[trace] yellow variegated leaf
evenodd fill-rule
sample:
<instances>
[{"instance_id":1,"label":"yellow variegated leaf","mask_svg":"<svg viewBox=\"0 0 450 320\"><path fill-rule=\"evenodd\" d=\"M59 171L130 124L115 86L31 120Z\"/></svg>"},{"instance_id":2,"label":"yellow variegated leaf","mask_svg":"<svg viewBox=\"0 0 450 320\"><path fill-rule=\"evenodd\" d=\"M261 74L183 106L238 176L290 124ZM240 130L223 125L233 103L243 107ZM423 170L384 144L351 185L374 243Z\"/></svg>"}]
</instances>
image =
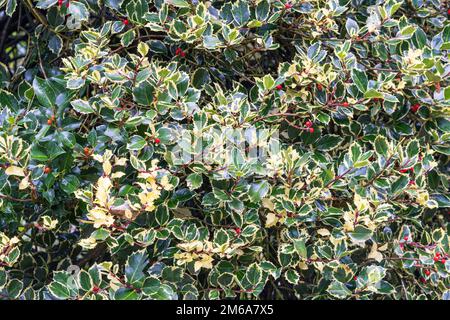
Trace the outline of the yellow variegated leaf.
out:
<instances>
[{"instance_id":1,"label":"yellow variegated leaf","mask_svg":"<svg viewBox=\"0 0 450 320\"><path fill-rule=\"evenodd\" d=\"M116 158L114 163L115 163L116 166L124 166L126 165L127 159L125 158Z\"/></svg>"},{"instance_id":2,"label":"yellow variegated leaf","mask_svg":"<svg viewBox=\"0 0 450 320\"><path fill-rule=\"evenodd\" d=\"M6 174L9 175L21 176L25 176L24 169L16 166L9 166L5 171Z\"/></svg>"},{"instance_id":3,"label":"yellow variegated leaf","mask_svg":"<svg viewBox=\"0 0 450 320\"><path fill-rule=\"evenodd\" d=\"M96 247L97 246L97 242L95 238L90 237L90 238L83 239L79 241L79 245L85 249L92 249Z\"/></svg>"},{"instance_id":4,"label":"yellow variegated leaf","mask_svg":"<svg viewBox=\"0 0 450 320\"><path fill-rule=\"evenodd\" d=\"M369 202L365 199L360 196L361 195L355 194L354 197L354 203L356 207L359 212L362 212L368 209L369 207Z\"/></svg>"},{"instance_id":5,"label":"yellow variegated leaf","mask_svg":"<svg viewBox=\"0 0 450 320\"><path fill-rule=\"evenodd\" d=\"M26 176L26 177L22 179L19 185L19 190L23 190L28 188L30 185L29 180L29 176Z\"/></svg>"},{"instance_id":6,"label":"yellow variegated leaf","mask_svg":"<svg viewBox=\"0 0 450 320\"><path fill-rule=\"evenodd\" d=\"M268 228L275 225L277 223L278 219L275 214L270 212L270 213L267 214L265 227Z\"/></svg>"},{"instance_id":7,"label":"yellow variegated leaf","mask_svg":"<svg viewBox=\"0 0 450 320\"><path fill-rule=\"evenodd\" d=\"M324 228L320 228L322 229L317 230L317 233L322 236L330 236L331 234L329 230Z\"/></svg>"},{"instance_id":8,"label":"yellow variegated leaf","mask_svg":"<svg viewBox=\"0 0 450 320\"><path fill-rule=\"evenodd\" d=\"M103 166L103 170L106 175L110 175L111 174L112 166L110 161L109 160L105 160L103 163L102 168Z\"/></svg>"},{"instance_id":9,"label":"yellow variegated leaf","mask_svg":"<svg viewBox=\"0 0 450 320\"><path fill-rule=\"evenodd\" d=\"M56 228L57 224L58 224L58 220L56 219L52 219L49 215L48 217L47 215L42 217L43 222L42 223L44 228L48 230L52 230L52 229Z\"/></svg>"},{"instance_id":10,"label":"yellow variegated leaf","mask_svg":"<svg viewBox=\"0 0 450 320\"><path fill-rule=\"evenodd\" d=\"M100 177L97 183L96 202L103 207L106 207L108 203L109 192L112 185L111 180L107 177Z\"/></svg>"},{"instance_id":11,"label":"yellow variegated leaf","mask_svg":"<svg viewBox=\"0 0 450 320\"><path fill-rule=\"evenodd\" d=\"M169 190L173 189L173 185L169 183L169 180L167 175L165 176L163 176L160 182L160 184L163 188L164 190L171 191Z\"/></svg>"},{"instance_id":12,"label":"yellow variegated leaf","mask_svg":"<svg viewBox=\"0 0 450 320\"><path fill-rule=\"evenodd\" d=\"M101 163L103 162L103 158L102 156L97 154L93 154L92 157L97 161Z\"/></svg>"},{"instance_id":13,"label":"yellow variegated leaf","mask_svg":"<svg viewBox=\"0 0 450 320\"><path fill-rule=\"evenodd\" d=\"M274 205L272 201L268 198L266 198L262 199L263 208L264 207L270 210L270 211L274 211Z\"/></svg>"},{"instance_id":14,"label":"yellow variegated leaf","mask_svg":"<svg viewBox=\"0 0 450 320\"><path fill-rule=\"evenodd\" d=\"M426 191L420 191L417 197L417 203L421 205L422 206L424 206L429 199L429 193Z\"/></svg>"},{"instance_id":15,"label":"yellow variegated leaf","mask_svg":"<svg viewBox=\"0 0 450 320\"><path fill-rule=\"evenodd\" d=\"M197 271L201 269L202 268L211 269L212 267L213 258L210 256L206 254L200 254L200 257L201 259L195 262L194 265L194 270Z\"/></svg>"},{"instance_id":16,"label":"yellow variegated leaf","mask_svg":"<svg viewBox=\"0 0 450 320\"><path fill-rule=\"evenodd\" d=\"M192 242L187 242L178 244L177 247L185 251L191 252L189 251L202 251L203 249L203 243L200 241L190 241Z\"/></svg>"},{"instance_id":17,"label":"yellow variegated leaf","mask_svg":"<svg viewBox=\"0 0 450 320\"><path fill-rule=\"evenodd\" d=\"M110 226L114 223L114 217L110 215L106 209L96 207L92 209L91 209L87 215L87 218L91 221L93 221L95 229L96 228L98 228L104 225L105 226L109 227Z\"/></svg>"},{"instance_id":18,"label":"yellow variegated leaf","mask_svg":"<svg viewBox=\"0 0 450 320\"><path fill-rule=\"evenodd\" d=\"M115 179L123 177L125 174L124 172L115 172L111 175L111 179Z\"/></svg>"},{"instance_id":19,"label":"yellow variegated leaf","mask_svg":"<svg viewBox=\"0 0 450 320\"><path fill-rule=\"evenodd\" d=\"M368 256L369 259L374 259L378 262L382 261L383 259L383 255L377 249L377 244L374 242L372 246L371 250Z\"/></svg>"}]
</instances>

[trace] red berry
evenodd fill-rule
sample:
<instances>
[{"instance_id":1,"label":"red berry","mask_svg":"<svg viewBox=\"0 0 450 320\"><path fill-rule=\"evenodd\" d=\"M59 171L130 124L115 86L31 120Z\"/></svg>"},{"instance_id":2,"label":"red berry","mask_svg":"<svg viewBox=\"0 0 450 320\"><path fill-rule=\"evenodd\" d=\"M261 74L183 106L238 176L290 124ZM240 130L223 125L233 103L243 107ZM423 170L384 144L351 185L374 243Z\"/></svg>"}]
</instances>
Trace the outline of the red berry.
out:
<instances>
[{"instance_id":1,"label":"red berry","mask_svg":"<svg viewBox=\"0 0 450 320\"><path fill-rule=\"evenodd\" d=\"M410 180L409 183L409 185L415 185L415 181L414 180Z\"/></svg>"},{"instance_id":2,"label":"red berry","mask_svg":"<svg viewBox=\"0 0 450 320\"><path fill-rule=\"evenodd\" d=\"M283 88L281 84L279 85L277 85L276 88L278 90L282 90L282 88Z\"/></svg>"},{"instance_id":3,"label":"red berry","mask_svg":"<svg viewBox=\"0 0 450 320\"><path fill-rule=\"evenodd\" d=\"M47 174L48 174L52 171L50 167L46 166L44 169L44 173Z\"/></svg>"},{"instance_id":4,"label":"red berry","mask_svg":"<svg viewBox=\"0 0 450 320\"><path fill-rule=\"evenodd\" d=\"M441 263L445 264L446 260L444 257L441 261Z\"/></svg>"},{"instance_id":5,"label":"red berry","mask_svg":"<svg viewBox=\"0 0 450 320\"><path fill-rule=\"evenodd\" d=\"M239 228L235 228L235 231L237 235L240 235L241 231L241 229Z\"/></svg>"},{"instance_id":6,"label":"red berry","mask_svg":"<svg viewBox=\"0 0 450 320\"><path fill-rule=\"evenodd\" d=\"M124 25L128 25L129 23L128 19L124 19L123 22Z\"/></svg>"},{"instance_id":7,"label":"red berry","mask_svg":"<svg viewBox=\"0 0 450 320\"><path fill-rule=\"evenodd\" d=\"M320 91L322 91L323 87L321 84L317 84L317 89Z\"/></svg>"},{"instance_id":8,"label":"red berry","mask_svg":"<svg viewBox=\"0 0 450 320\"><path fill-rule=\"evenodd\" d=\"M408 236L404 236L403 240L404 239L406 241L410 238Z\"/></svg>"},{"instance_id":9,"label":"red berry","mask_svg":"<svg viewBox=\"0 0 450 320\"><path fill-rule=\"evenodd\" d=\"M416 104L412 105L410 109L411 109L411 111L415 113L416 112L419 110L420 106L419 104Z\"/></svg>"},{"instance_id":10,"label":"red berry","mask_svg":"<svg viewBox=\"0 0 450 320\"><path fill-rule=\"evenodd\" d=\"M357 281L358 277L356 276L353 277L354 281Z\"/></svg>"},{"instance_id":11,"label":"red berry","mask_svg":"<svg viewBox=\"0 0 450 320\"><path fill-rule=\"evenodd\" d=\"M66 7L69 8L70 4L69 0L68 2L67 0Z\"/></svg>"},{"instance_id":12,"label":"red berry","mask_svg":"<svg viewBox=\"0 0 450 320\"><path fill-rule=\"evenodd\" d=\"M347 102L343 102L341 105L341 106L346 107L350 106L349 105L349 103Z\"/></svg>"},{"instance_id":13,"label":"red berry","mask_svg":"<svg viewBox=\"0 0 450 320\"><path fill-rule=\"evenodd\" d=\"M63 3L63 0L58 0L58 6L60 6L61 7Z\"/></svg>"},{"instance_id":14,"label":"red berry","mask_svg":"<svg viewBox=\"0 0 450 320\"><path fill-rule=\"evenodd\" d=\"M178 56L185 57L185 53L181 48L177 48L175 52L176 55Z\"/></svg>"},{"instance_id":15,"label":"red berry","mask_svg":"<svg viewBox=\"0 0 450 320\"><path fill-rule=\"evenodd\" d=\"M422 283L426 283L426 279L422 277L421 276L420 280Z\"/></svg>"},{"instance_id":16,"label":"red berry","mask_svg":"<svg viewBox=\"0 0 450 320\"><path fill-rule=\"evenodd\" d=\"M100 290L100 288L96 286L94 286L92 290L93 292L93 293L97 294Z\"/></svg>"},{"instance_id":17,"label":"red berry","mask_svg":"<svg viewBox=\"0 0 450 320\"><path fill-rule=\"evenodd\" d=\"M309 128L309 133L314 133L314 128L310 127L312 128Z\"/></svg>"},{"instance_id":18,"label":"red berry","mask_svg":"<svg viewBox=\"0 0 450 320\"><path fill-rule=\"evenodd\" d=\"M432 259L436 262L439 261L440 258L437 256L436 256Z\"/></svg>"},{"instance_id":19,"label":"red berry","mask_svg":"<svg viewBox=\"0 0 450 320\"><path fill-rule=\"evenodd\" d=\"M287 3L284 5L285 9L290 9L294 6L290 3Z\"/></svg>"},{"instance_id":20,"label":"red berry","mask_svg":"<svg viewBox=\"0 0 450 320\"><path fill-rule=\"evenodd\" d=\"M430 270L426 269L428 270L425 270L425 275L429 276L431 274Z\"/></svg>"},{"instance_id":21,"label":"red berry","mask_svg":"<svg viewBox=\"0 0 450 320\"><path fill-rule=\"evenodd\" d=\"M450 15L450 9L448 9L447 12L448 15Z\"/></svg>"},{"instance_id":22,"label":"red berry","mask_svg":"<svg viewBox=\"0 0 450 320\"><path fill-rule=\"evenodd\" d=\"M90 155L91 151L91 149L87 147L85 147L83 151L85 152L83 153L87 156Z\"/></svg>"},{"instance_id":23,"label":"red berry","mask_svg":"<svg viewBox=\"0 0 450 320\"><path fill-rule=\"evenodd\" d=\"M48 119L47 122L48 125L52 125L53 121L50 119Z\"/></svg>"},{"instance_id":24,"label":"red berry","mask_svg":"<svg viewBox=\"0 0 450 320\"><path fill-rule=\"evenodd\" d=\"M310 128L314 125L313 124L309 119L308 121L306 121L305 125L306 127Z\"/></svg>"},{"instance_id":25,"label":"red berry","mask_svg":"<svg viewBox=\"0 0 450 320\"><path fill-rule=\"evenodd\" d=\"M158 138L155 138L154 140L155 144L158 144L162 141Z\"/></svg>"},{"instance_id":26,"label":"red berry","mask_svg":"<svg viewBox=\"0 0 450 320\"><path fill-rule=\"evenodd\" d=\"M436 254L437 257L441 257L441 255L438 251Z\"/></svg>"}]
</instances>

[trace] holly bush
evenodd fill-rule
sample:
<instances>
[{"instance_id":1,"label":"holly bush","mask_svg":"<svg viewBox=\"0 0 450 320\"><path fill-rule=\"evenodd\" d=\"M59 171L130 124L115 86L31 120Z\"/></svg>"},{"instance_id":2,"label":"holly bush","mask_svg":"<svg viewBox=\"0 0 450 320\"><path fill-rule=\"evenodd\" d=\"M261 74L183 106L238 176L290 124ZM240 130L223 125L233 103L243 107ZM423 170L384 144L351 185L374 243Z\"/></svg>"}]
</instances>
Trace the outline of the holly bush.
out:
<instances>
[{"instance_id":1,"label":"holly bush","mask_svg":"<svg viewBox=\"0 0 450 320\"><path fill-rule=\"evenodd\" d=\"M448 192L450 115L450 10L439 0L281 0L192 1L186 0L0 0L0 58L0 299L450 299L449 196Z\"/></svg>"}]
</instances>

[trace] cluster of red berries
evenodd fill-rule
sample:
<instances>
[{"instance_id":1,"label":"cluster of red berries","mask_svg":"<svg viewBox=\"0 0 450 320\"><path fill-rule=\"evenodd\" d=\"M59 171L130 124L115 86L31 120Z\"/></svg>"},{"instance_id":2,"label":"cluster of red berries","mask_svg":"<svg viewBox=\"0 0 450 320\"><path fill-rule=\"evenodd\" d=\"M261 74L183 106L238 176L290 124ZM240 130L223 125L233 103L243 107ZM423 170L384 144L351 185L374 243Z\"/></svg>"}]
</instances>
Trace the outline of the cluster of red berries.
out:
<instances>
[{"instance_id":1,"label":"cluster of red berries","mask_svg":"<svg viewBox=\"0 0 450 320\"><path fill-rule=\"evenodd\" d=\"M408 235L407 235L403 237L404 242L400 242L400 243L399 245L402 250L404 249L405 243L406 242L408 241L409 237Z\"/></svg>"},{"instance_id":2,"label":"cluster of red berries","mask_svg":"<svg viewBox=\"0 0 450 320\"><path fill-rule=\"evenodd\" d=\"M55 120L55 116L53 115L47 120L47 124L50 125L52 125Z\"/></svg>"},{"instance_id":3,"label":"cluster of red berries","mask_svg":"<svg viewBox=\"0 0 450 320\"><path fill-rule=\"evenodd\" d=\"M44 173L47 174L51 173L52 171L53 170L49 167L47 165L44 169Z\"/></svg>"},{"instance_id":4,"label":"cluster of red berries","mask_svg":"<svg viewBox=\"0 0 450 320\"><path fill-rule=\"evenodd\" d=\"M383 103L384 99L385 98L374 98L371 100L375 103Z\"/></svg>"},{"instance_id":5,"label":"cluster of red berries","mask_svg":"<svg viewBox=\"0 0 450 320\"><path fill-rule=\"evenodd\" d=\"M309 120L307 122L306 120L305 127L306 125L306 130L310 133L314 133L313 123Z\"/></svg>"},{"instance_id":6,"label":"cluster of red berries","mask_svg":"<svg viewBox=\"0 0 450 320\"><path fill-rule=\"evenodd\" d=\"M446 258L441 256L442 255L438 252L437 252L434 257L433 260L436 262L440 261L440 262L444 264L446 262Z\"/></svg>"},{"instance_id":7,"label":"cluster of red berries","mask_svg":"<svg viewBox=\"0 0 450 320\"><path fill-rule=\"evenodd\" d=\"M410 107L411 111L415 113L419 110L420 106L421 105L417 103L415 104Z\"/></svg>"},{"instance_id":8,"label":"cluster of red berries","mask_svg":"<svg viewBox=\"0 0 450 320\"><path fill-rule=\"evenodd\" d=\"M404 173L408 173L406 172L411 171L412 174L414 172L414 168L412 167L411 167L409 168L400 169L399 172Z\"/></svg>"},{"instance_id":9,"label":"cluster of red berries","mask_svg":"<svg viewBox=\"0 0 450 320\"><path fill-rule=\"evenodd\" d=\"M62 7L63 3L63 0L58 0L58 6L61 7ZM66 5L67 9L70 5L70 1L68 0L67 0Z\"/></svg>"},{"instance_id":10,"label":"cluster of red berries","mask_svg":"<svg viewBox=\"0 0 450 320\"><path fill-rule=\"evenodd\" d=\"M186 53L180 48L177 48L175 52L176 55L178 56L185 57Z\"/></svg>"},{"instance_id":11,"label":"cluster of red berries","mask_svg":"<svg viewBox=\"0 0 450 320\"><path fill-rule=\"evenodd\" d=\"M90 147L85 147L83 150L84 153L86 157L90 156L92 153L92 149L88 148Z\"/></svg>"}]
</instances>

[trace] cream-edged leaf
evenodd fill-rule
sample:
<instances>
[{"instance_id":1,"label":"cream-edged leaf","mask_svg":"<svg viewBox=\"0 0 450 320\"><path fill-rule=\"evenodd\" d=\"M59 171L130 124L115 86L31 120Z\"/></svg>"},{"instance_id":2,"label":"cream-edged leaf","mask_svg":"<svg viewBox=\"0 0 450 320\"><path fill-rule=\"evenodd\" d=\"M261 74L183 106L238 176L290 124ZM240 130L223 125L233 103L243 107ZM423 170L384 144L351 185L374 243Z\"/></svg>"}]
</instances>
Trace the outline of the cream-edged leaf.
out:
<instances>
[{"instance_id":1,"label":"cream-edged leaf","mask_svg":"<svg viewBox=\"0 0 450 320\"><path fill-rule=\"evenodd\" d=\"M14 166L9 166L5 171L6 174L8 175L21 176L25 176L24 169L20 167Z\"/></svg>"}]
</instances>

